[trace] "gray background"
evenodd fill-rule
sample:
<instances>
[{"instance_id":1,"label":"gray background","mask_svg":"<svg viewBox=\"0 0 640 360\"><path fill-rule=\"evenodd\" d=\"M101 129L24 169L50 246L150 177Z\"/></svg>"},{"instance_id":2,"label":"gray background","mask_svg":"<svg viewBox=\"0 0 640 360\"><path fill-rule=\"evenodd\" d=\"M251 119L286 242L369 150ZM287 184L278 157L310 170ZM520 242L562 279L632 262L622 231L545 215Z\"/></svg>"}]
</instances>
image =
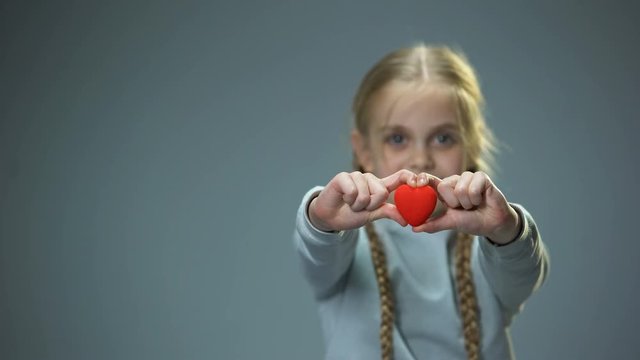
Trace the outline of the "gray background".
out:
<instances>
[{"instance_id":1,"label":"gray background","mask_svg":"<svg viewBox=\"0 0 640 360\"><path fill-rule=\"evenodd\" d=\"M512 325L518 359L568 359L639 358L637 305L640 243L635 229L639 203L637 150L639 89L638 6L630 2L543 2L361 1L150 2L14 1L0 3L0 359L320 359L322 352L319 324L310 292L299 273L291 242L295 211L302 195L310 186L326 183L335 173L349 168L349 104L358 81L371 64L389 50L421 40L461 46L479 72L487 99L489 122L504 144L496 181L510 200L525 204L537 220L552 257L551 277Z\"/></svg>"}]
</instances>

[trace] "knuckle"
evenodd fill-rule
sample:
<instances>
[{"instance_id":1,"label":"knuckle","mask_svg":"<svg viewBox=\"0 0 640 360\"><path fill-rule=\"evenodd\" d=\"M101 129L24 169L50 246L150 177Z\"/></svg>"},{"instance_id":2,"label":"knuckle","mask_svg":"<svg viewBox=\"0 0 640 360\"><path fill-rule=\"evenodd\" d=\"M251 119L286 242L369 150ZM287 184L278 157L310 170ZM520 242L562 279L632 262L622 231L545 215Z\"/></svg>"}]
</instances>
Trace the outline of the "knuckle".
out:
<instances>
[{"instance_id":1,"label":"knuckle","mask_svg":"<svg viewBox=\"0 0 640 360\"><path fill-rule=\"evenodd\" d=\"M460 175L453 175L448 177L443 180L443 183L451 184L456 182L460 179Z\"/></svg>"},{"instance_id":2,"label":"knuckle","mask_svg":"<svg viewBox=\"0 0 640 360\"><path fill-rule=\"evenodd\" d=\"M336 175L329 183L337 187L344 187L344 184L348 184L351 181L348 173L344 172L341 172Z\"/></svg>"},{"instance_id":3,"label":"knuckle","mask_svg":"<svg viewBox=\"0 0 640 360\"><path fill-rule=\"evenodd\" d=\"M405 180L406 181L412 178L415 174L409 170L407 169L401 169L403 170L399 170L397 174L398 174L400 178Z\"/></svg>"},{"instance_id":4,"label":"knuckle","mask_svg":"<svg viewBox=\"0 0 640 360\"><path fill-rule=\"evenodd\" d=\"M356 197L358 193L356 186L353 184L346 184L344 190L343 188L344 194L344 195L349 197L350 198Z\"/></svg>"},{"instance_id":5,"label":"knuckle","mask_svg":"<svg viewBox=\"0 0 640 360\"><path fill-rule=\"evenodd\" d=\"M356 202L360 204L365 204L369 202L370 198L371 197L367 194L361 193L357 195Z\"/></svg>"},{"instance_id":6,"label":"knuckle","mask_svg":"<svg viewBox=\"0 0 640 360\"><path fill-rule=\"evenodd\" d=\"M353 197L352 199L351 208L354 210L360 210L365 207L366 207L366 201L361 194L357 194L359 195Z\"/></svg>"},{"instance_id":7,"label":"knuckle","mask_svg":"<svg viewBox=\"0 0 640 360\"><path fill-rule=\"evenodd\" d=\"M376 176L371 173L365 173L363 174L366 179L370 181L379 179Z\"/></svg>"},{"instance_id":8,"label":"knuckle","mask_svg":"<svg viewBox=\"0 0 640 360\"><path fill-rule=\"evenodd\" d=\"M380 192L377 196L376 201L381 203L385 201L389 196L389 192L385 189L385 190Z\"/></svg>"}]
</instances>

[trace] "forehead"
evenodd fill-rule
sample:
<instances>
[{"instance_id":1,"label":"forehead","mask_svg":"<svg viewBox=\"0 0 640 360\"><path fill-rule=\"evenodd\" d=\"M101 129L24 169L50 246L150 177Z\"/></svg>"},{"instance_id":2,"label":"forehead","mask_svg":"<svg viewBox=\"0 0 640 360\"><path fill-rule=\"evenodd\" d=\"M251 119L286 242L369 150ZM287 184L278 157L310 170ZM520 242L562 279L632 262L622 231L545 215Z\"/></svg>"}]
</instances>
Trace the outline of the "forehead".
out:
<instances>
[{"instance_id":1,"label":"forehead","mask_svg":"<svg viewBox=\"0 0 640 360\"><path fill-rule=\"evenodd\" d=\"M400 126L416 128L428 128L446 125L458 125L456 108L450 88L442 84L430 83L413 84L413 83L392 82L383 88L373 99L370 111L371 129L375 131L387 128Z\"/></svg>"}]
</instances>

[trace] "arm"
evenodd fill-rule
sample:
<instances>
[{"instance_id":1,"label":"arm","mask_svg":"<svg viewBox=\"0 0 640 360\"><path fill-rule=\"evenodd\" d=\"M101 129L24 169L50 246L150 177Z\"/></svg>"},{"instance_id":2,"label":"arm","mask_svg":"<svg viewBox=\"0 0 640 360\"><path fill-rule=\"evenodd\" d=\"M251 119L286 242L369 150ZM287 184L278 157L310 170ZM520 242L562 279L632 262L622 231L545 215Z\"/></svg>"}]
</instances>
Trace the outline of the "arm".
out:
<instances>
[{"instance_id":1,"label":"arm","mask_svg":"<svg viewBox=\"0 0 640 360\"><path fill-rule=\"evenodd\" d=\"M309 220L308 209L312 200L317 197L322 188L314 187L304 197L297 213L294 235L294 244L300 259L303 272L307 280L310 284L317 298L328 297L339 285L352 261L358 237L358 229L335 232L329 232L320 230L313 226Z\"/></svg>"},{"instance_id":2,"label":"arm","mask_svg":"<svg viewBox=\"0 0 640 360\"><path fill-rule=\"evenodd\" d=\"M526 210L518 205L510 204L502 193L484 172L465 172L460 175L454 175L441 180L431 176L428 183L437 188L440 198L446 206L444 214L438 218L430 219L424 224L414 227L414 231L436 232L447 229L455 229L462 232L480 236L478 255L479 265L492 289L508 315L516 314L524 300L545 280L548 268L548 255L538 233L534 220ZM419 174L418 178L428 175Z\"/></svg>"},{"instance_id":3,"label":"arm","mask_svg":"<svg viewBox=\"0 0 640 360\"><path fill-rule=\"evenodd\" d=\"M370 173L363 174L359 172L348 173L344 172L337 175L324 187L316 187L306 194L298 211L294 236L297 251L301 256L304 273L311 284L317 297L328 297L336 288L352 261L355 250L359 228L369 222L382 218L390 218L405 226L406 222L401 216L394 205L386 202L390 193L403 183L410 183L415 187L415 174L407 170L401 170L381 180Z\"/></svg>"},{"instance_id":4,"label":"arm","mask_svg":"<svg viewBox=\"0 0 640 360\"><path fill-rule=\"evenodd\" d=\"M511 204L518 214L522 225L522 230L515 240L503 246L497 246L484 237L479 238L478 260L480 268L496 296L507 313L507 319L518 313L523 303L536 289L540 287L546 278L549 267L549 259L547 251L541 239L536 225L532 217L521 205Z\"/></svg>"}]
</instances>

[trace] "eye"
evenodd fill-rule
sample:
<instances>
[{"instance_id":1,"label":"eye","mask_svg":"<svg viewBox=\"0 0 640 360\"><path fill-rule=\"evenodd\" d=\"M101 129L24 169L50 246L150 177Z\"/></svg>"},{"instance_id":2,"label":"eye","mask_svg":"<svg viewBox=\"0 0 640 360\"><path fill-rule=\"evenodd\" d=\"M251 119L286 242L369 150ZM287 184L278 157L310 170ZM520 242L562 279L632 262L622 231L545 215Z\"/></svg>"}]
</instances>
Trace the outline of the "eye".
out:
<instances>
[{"instance_id":1,"label":"eye","mask_svg":"<svg viewBox=\"0 0 640 360\"><path fill-rule=\"evenodd\" d=\"M434 139L437 145L447 145L454 144L455 140L454 136L448 133L440 133L435 136Z\"/></svg>"},{"instance_id":2,"label":"eye","mask_svg":"<svg viewBox=\"0 0 640 360\"><path fill-rule=\"evenodd\" d=\"M393 134L392 134L387 137L386 142L392 145L396 145L396 146L405 144L407 142L407 138L404 135L397 133Z\"/></svg>"},{"instance_id":3,"label":"eye","mask_svg":"<svg viewBox=\"0 0 640 360\"><path fill-rule=\"evenodd\" d=\"M436 136L436 140L440 143L445 143L451 140L451 138L449 134L440 134Z\"/></svg>"}]
</instances>

